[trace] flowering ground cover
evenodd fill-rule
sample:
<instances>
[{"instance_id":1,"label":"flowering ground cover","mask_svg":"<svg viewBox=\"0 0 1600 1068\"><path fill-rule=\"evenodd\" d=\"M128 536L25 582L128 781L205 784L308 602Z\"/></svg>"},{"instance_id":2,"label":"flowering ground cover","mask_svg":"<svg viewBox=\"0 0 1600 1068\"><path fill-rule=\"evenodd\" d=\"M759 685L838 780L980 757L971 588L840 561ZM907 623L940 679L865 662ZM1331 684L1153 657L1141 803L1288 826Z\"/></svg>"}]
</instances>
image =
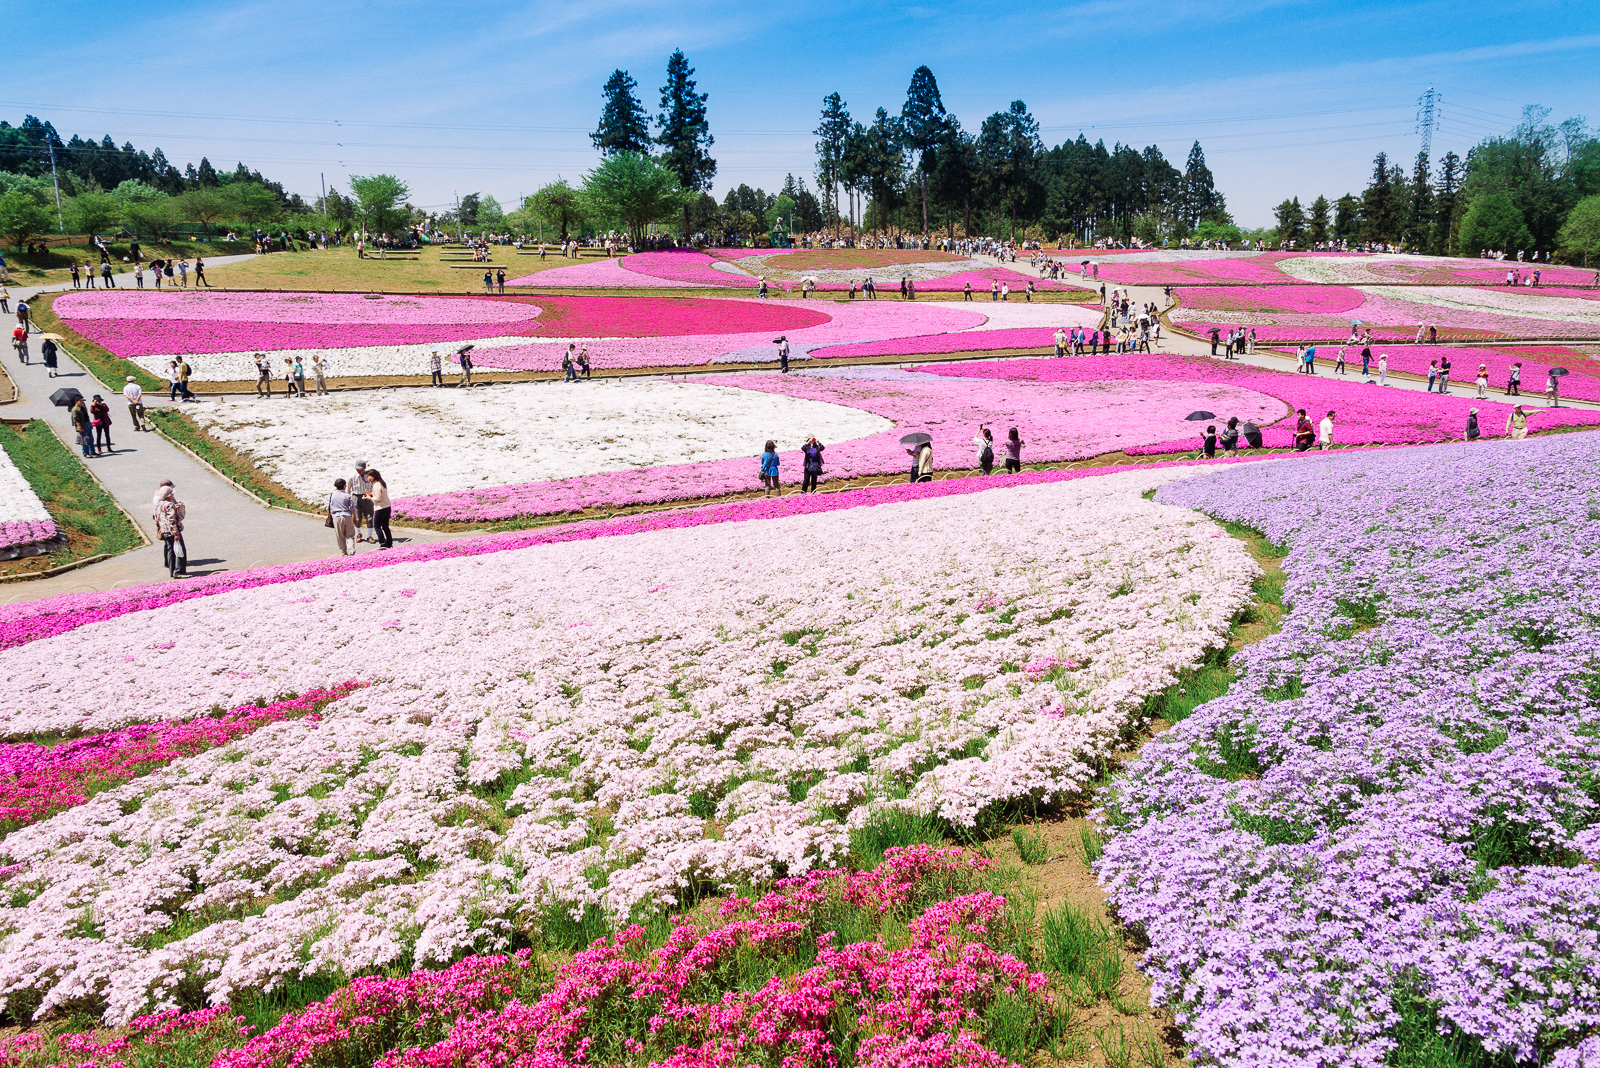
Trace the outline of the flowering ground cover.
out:
<instances>
[{"instance_id":1,"label":"flowering ground cover","mask_svg":"<svg viewBox=\"0 0 1600 1068\"><path fill-rule=\"evenodd\" d=\"M0 447L0 552L26 545L53 539L59 534L54 520L28 481L21 472L7 449Z\"/></svg>"},{"instance_id":2,"label":"flowering ground cover","mask_svg":"<svg viewBox=\"0 0 1600 1068\"><path fill-rule=\"evenodd\" d=\"M1069 1010L1045 990L1047 976L1029 969L1031 931L1011 901L993 892L993 864L960 850L917 847L887 850L883 863L868 872L820 871L782 882L758 899L735 898L692 915L672 928L633 926L593 943L549 976L526 949L506 955L468 957L443 969L359 979L258 1034L225 1007L144 1017L110 1043L86 1034L50 1038L38 1032L0 1041L0 1063L26 1068L51 1064L153 1063L149 1058L215 1068L284 1068L376 1063L396 1068L486 1063L570 1065L608 1061L723 1063L732 1056L829 1064L834 1057L860 1058L860 1063L963 1063L997 1068L1021 1062L1059 1037Z\"/></svg>"},{"instance_id":3,"label":"flowering ground cover","mask_svg":"<svg viewBox=\"0 0 1600 1068\"><path fill-rule=\"evenodd\" d=\"M1374 339L1382 341L1412 340L1419 325L1436 327L1442 340L1489 340L1503 338L1554 339L1600 337L1600 303L1580 298L1542 295L1536 291L1463 287L1361 287L1357 289L1271 286L1253 289L1237 287L1191 287L1177 291L1180 306L1170 314L1176 326L1203 335L1213 327L1251 326L1263 341L1330 341L1348 338L1355 322L1371 328Z\"/></svg>"},{"instance_id":4,"label":"flowering ground cover","mask_svg":"<svg viewBox=\"0 0 1600 1068\"><path fill-rule=\"evenodd\" d=\"M232 571L180 584L164 582L100 593L78 593L0 606L0 651L132 613L146 612L198 598L295 582L312 577L364 571L402 564L474 557L540 545L554 545L653 531L809 515L877 505L980 493L999 486L1046 485L1145 470L1194 467L1206 462L1186 460L1075 469L1050 469L976 479L912 484L901 482L863 488L849 494L801 495L749 499L691 509L677 509L616 517L536 531L518 531L398 548L394 551ZM64 705L25 720L14 716L13 732L32 733L111 729L148 718L148 714L121 708L86 710ZM48 689L39 679L30 679L37 693ZM1263 454L1253 459L1280 459L1274 454Z\"/></svg>"},{"instance_id":5,"label":"flowering ground cover","mask_svg":"<svg viewBox=\"0 0 1600 1068\"><path fill-rule=\"evenodd\" d=\"M18 1017L83 1006L119 1022L200 992L217 1004L292 979L438 965L472 952L497 952L577 909L615 916L826 866L847 850L852 832L901 809L968 826L992 808L1078 793L1141 715L1144 698L1223 639L1256 570L1243 547L1206 521L1141 496L1186 469L1169 468L736 523L722 523L374 568L206 596L102 620L0 653L0 722L9 726L116 704L182 718L215 705L329 684L342 666L363 665L366 685L311 722L291 719L186 759L6 837L0 859L15 865L0 914L0 992ZM42 658L73 683L71 693L43 689L33 668ZM1048 656L1058 662L1044 673L1015 670ZM1005 545L1003 556L972 552L973 545Z\"/></svg>"},{"instance_id":6,"label":"flowering ground cover","mask_svg":"<svg viewBox=\"0 0 1600 1068\"><path fill-rule=\"evenodd\" d=\"M357 687L353 680L327 689L315 689L294 698L267 703L247 703L219 716L202 716L182 721L135 726L49 745L27 742L0 744L0 836L83 802L95 794L195 753L224 745L267 724L288 718L316 718L318 711Z\"/></svg>"},{"instance_id":7,"label":"flowering ground cover","mask_svg":"<svg viewBox=\"0 0 1600 1068\"><path fill-rule=\"evenodd\" d=\"M349 477L354 459L365 458L383 473L395 497L461 491L484 485L570 478L608 472L747 457L771 436L798 447L811 433L831 442L880 434L895 424L856 406L700 382L627 380L613 384L518 383L471 390L398 390L378 395L342 394L305 404L262 405L250 399L197 406L188 414L198 426L250 458L262 472L306 502L319 505L337 477Z\"/></svg>"},{"instance_id":8,"label":"flowering ground cover","mask_svg":"<svg viewBox=\"0 0 1600 1068\"><path fill-rule=\"evenodd\" d=\"M1486 365L1490 386L1496 396L1501 398L1513 363L1522 364L1521 390L1535 402L1539 401L1550 367L1564 367L1572 373L1561 378L1560 397L1600 402L1600 362L1591 353L1571 347L1543 345L1448 347L1402 344L1374 348L1374 354L1385 353L1389 370L1426 376L1431 362L1447 355L1452 363L1451 392L1456 395L1472 395L1479 364ZM1346 358L1359 366L1359 349L1347 349ZM1332 353L1335 349L1319 350L1319 354Z\"/></svg>"},{"instance_id":9,"label":"flowering ground cover","mask_svg":"<svg viewBox=\"0 0 1600 1068\"><path fill-rule=\"evenodd\" d=\"M1292 254L1278 260L1277 267L1284 274L1303 281L1340 284L1381 284L1387 282L1430 283L1440 285L1502 285L1509 271L1528 277L1536 266L1530 263L1470 260L1459 258L1385 254L1338 256ZM1540 263L1541 286L1564 285L1591 285L1594 280L1594 270Z\"/></svg>"},{"instance_id":10,"label":"flowering ground cover","mask_svg":"<svg viewBox=\"0 0 1600 1068\"><path fill-rule=\"evenodd\" d=\"M999 379L1047 383L1138 381L1203 382L1232 385L1281 399L1290 409L1306 408L1315 423L1329 410L1337 411L1335 441L1343 445L1384 445L1461 440L1469 409L1477 407L1484 437L1503 437L1511 406L1502 399L1479 401L1458 395L1444 396L1364 383L1357 374L1345 377L1330 374L1300 375L1198 357L1134 354L1117 356L928 365L921 371L946 377ZM1565 408L1532 411L1530 426L1535 432L1559 427L1600 425L1600 411ZM1287 420L1262 429L1267 448L1292 447L1294 424ZM1130 446L1129 453L1161 453L1195 448L1195 437ZM1234 412L1216 408L1219 424Z\"/></svg>"},{"instance_id":11,"label":"flowering ground cover","mask_svg":"<svg viewBox=\"0 0 1600 1068\"><path fill-rule=\"evenodd\" d=\"M1156 498L1254 527L1289 548L1283 631L1241 653L1232 688L1148 744L1103 809L1110 833L1099 871L1123 920L1145 933L1155 998L1173 1008L1198 1061L1223 1065L1541 1064L1577 1068L1600 1057L1600 874L1600 830L1595 796L1597 635L1591 592L1600 582L1600 519L1593 478L1600 440L1585 434L1474 447L1447 464L1410 449L1333 458L1308 466L1266 464L1164 486Z\"/></svg>"},{"instance_id":12,"label":"flowering ground cover","mask_svg":"<svg viewBox=\"0 0 1600 1068\"><path fill-rule=\"evenodd\" d=\"M834 369L802 374L741 376L715 400L727 407L730 426L737 412L772 412L771 400L755 401L750 392L798 399L819 406L845 406L891 421L875 432L842 440L805 421L772 423L722 447L739 457L686 463L664 454L655 466L521 484L502 484L400 498L395 501L396 515L430 521L481 521L714 497L757 488L758 456L765 438L779 443L780 477L794 484L801 472L800 446L814 434L826 445L823 481L905 473L910 461L899 438L909 431L924 431L934 436L936 465L941 469L977 467L976 451L970 443L981 423L991 424L1002 439L1010 425L1020 428L1028 462L1076 460L1171 439L1190 428L1184 417L1198 408L1223 408L1264 424L1283 418L1287 410L1279 400L1227 384L1138 382L1038 385L991 380L951 379L891 369ZM252 451L271 456L280 446L269 429ZM794 414L803 420L810 409L796 408Z\"/></svg>"},{"instance_id":13,"label":"flowering ground cover","mask_svg":"<svg viewBox=\"0 0 1600 1068\"><path fill-rule=\"evenodd\" d=\"M606 258L559 267L551 267L528 275L506 280L508 286L535 286L543 288L602 288L606 289L673 288L686 289L728 287L738 284L730 281L714 282L688 282L658 277L625 268L617 258Z\"/></svg>"},{"instance_id":14,"label":"flowering ground cover","mask_svg":"<svg viewBox=\"0 0 1600 1068\"><path fill-rule=\"evenodd\" d=\"M1202 250L1159 250L1108 257L1102 253L1075 249L1055 256L1074 264L1086 259L1099 261L1099 282L1132 285L1204 285L1211 283L1265 285L1281 284L1289 280L1280 266L1284 260L1343 260L1347 254L1329 253L1227 253Z\"/></svg>"},{"instance_id":15,"label":"flowering ground cover","mask_svg":"<svg viewBox=\"0 0 1600 1068\"><path fill-rule=\"evenodd\" d=\"M624 257L619 262L624 269L639 275L674 282L705 284L714 286L756 288L760 281L754 277L736 272L725 272L716 269L717 260L703 252L685 249L638 253Z\"/></svg>"}]
</instances>

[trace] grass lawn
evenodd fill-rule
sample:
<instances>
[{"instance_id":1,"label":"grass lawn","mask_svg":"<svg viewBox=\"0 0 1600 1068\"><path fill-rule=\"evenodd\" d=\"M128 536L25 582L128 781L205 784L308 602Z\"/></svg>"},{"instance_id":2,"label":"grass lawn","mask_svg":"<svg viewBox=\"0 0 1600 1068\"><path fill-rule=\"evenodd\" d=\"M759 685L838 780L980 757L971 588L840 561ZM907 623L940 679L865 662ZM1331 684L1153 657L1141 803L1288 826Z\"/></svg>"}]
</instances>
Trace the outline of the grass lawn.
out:
<instances>
[{"instance_id":1,"label":"grass lawn","mask_svg":"<svg viewBox=\"0 0 1600 1068\"><path fill-rule=\"evenodd\" d=\"M208 278L215 286L240 289L387 292L482 293L483 265L457 268L454 263L472 263L466 259L442 258L440 247L423 247L417 260L358 258L353 246L332 249L268 254L245 262L208 268ZM508 280L543 270L590 261L593 257L563 259L558 248L542 261L537 255L519 255L514 245L495 247L490 264L505 266Z\"/></svg>"},{"instance_id":2,"label":"grass lawn","mask_svg":"<svg viewBox=\"0 0 1600 1068\"><path fill-rule=\"evenodd\" d=\"M97 481L88 475L80 459L67 449L42 420L33 419L24 424L0 423L0 443L42 501L67 540L65 548L45 555L0 562L0 577L31 575L96 555L118 553L141 546L142 540L132 525Z\"/></svg>"},{"instance_id":3,"label":"grass lawn","mask_svg":"<svg viewBox=\"0 0 1600 1068\"><path fill-rule=\"evenodd\" d=\"M91 264L98 270L99 252L87 243L70 245L52 245L44 255L29 255L9 246L4 253L12 286L44 285L71 281L68 269L72 263ZM141 242L141 257L145 264L156 258L185 257L192 261L196 256L212 257L247 253L252 250L249 242L179 240L172 243ZM132 267L122 263L122 258L129 255L129 244L125 239L107 242L117 271Z\"/></svg>"}]
</instances>

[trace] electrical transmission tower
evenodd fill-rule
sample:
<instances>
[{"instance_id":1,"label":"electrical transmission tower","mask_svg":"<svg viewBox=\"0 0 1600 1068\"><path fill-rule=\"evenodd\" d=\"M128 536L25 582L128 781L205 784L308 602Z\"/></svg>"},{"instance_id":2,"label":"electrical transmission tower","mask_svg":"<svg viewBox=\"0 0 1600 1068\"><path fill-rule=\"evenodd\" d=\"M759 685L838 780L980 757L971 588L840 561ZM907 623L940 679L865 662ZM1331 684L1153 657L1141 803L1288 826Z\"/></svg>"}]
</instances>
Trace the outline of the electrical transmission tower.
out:
<instances>
[{"instance_id":1,"label":"electrical transmission tower","mask_svg":"<svg viewBox=\"0 0 1600 1068\"><path fill-rule=\"evenodd\" d=\"M1441 114L1442 95L1430 86L1419 98L1416 125L1416 131L1421 137L1421 153L1431 156L1431 143L1433 135L1438 126Z\"/></svg>"}]
</instances>

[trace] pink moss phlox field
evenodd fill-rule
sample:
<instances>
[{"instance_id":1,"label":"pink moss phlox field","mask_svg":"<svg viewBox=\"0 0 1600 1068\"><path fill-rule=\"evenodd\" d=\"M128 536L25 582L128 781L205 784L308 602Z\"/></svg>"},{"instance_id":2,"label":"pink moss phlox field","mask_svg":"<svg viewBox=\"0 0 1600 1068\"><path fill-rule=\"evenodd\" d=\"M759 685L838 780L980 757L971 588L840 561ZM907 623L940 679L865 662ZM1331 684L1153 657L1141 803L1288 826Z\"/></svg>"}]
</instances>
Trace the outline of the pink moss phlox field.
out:
<instances>
[{"instance_id":1,"label":"pink moss phlox field","mask_svg":"<svg viewBox=\"0 0 1600 1068\"><path fill-rule=\"evenodd\" d=\"M758 300L652 296L632 297L551 295L538 298L544 310L535 328L540 335L569 337L622 338L673 337L797 331L826 325L832 320L828 311L789 303Z\"/></svg>"},{"instance_id":2,"label":"pink moss phlox field","mask_svg":"<svg viewBox=\"0 0 1600 1068\"><path fill-rule=\"evenodd\" d=\"M1044 484L1132 471L1194 465L1208 461L1170 461L1135 465L1106 466L1082 470L1052 470L920 484L899 483L838 494L811 494L749 500L700 508L612 518L562 526L549 531L519 531L346 557L332 557L317 561L240 570L183 584L159 583L94 593L76 593L0 606L0 649L10 648L131 613L152 610L195 598L297 581L333 573L355 572L405 563L492 554L542 544L565 543L658 530L777 518L984 491L1001 486Z\"/></svg>"},{"instance_id":3,"label":"pink moss phlox field","mask_svg":"<svg viewBox=\"0 0 1600 1068\"><path fill-rule=\"evenodd\" d=\"M1329 374L1303 375L1261 369L1201 357L1137 356L1024 360L980 364L930 365L922 370L942 376L1049 382L1148 380L1226 382L1280 398L1292 408L1306 408L1314 425L1329 410L1337 411L1335 442L1344 445L1388 445L1461 440L1469 408L1478 407L1481 433L1487 438L1504 436L1511 404L1368 385L1356 375L1345 377ZM1529 427L1536 432L1560 426L1600 426L1600 411L1565 408L1533 412ZM1266 447L1285 448L1294 446L1294 423L1287 421L1262 429ZM1195 439L1178 439L1128 448L1129 453L1162 453L1195 447ZM1218 426L1230 414L1219 410Z\"/></svg>"},{"instance_id":4,"label":"pink moss phlox field","mask_svg":"<svg viewBox=\"0 0 1600 1068\"><path fill-rule=\"evenodd\" d=\"M664 944L652 949L638 925L600 939L566 962L546 987L526 950L503 956L472 956L443 969L393 978L359 978L321 1002L287 1015L269 1031L217 1056L211 1068L280 1068L301 1063L372 1063L378 1068L440 1068L484 1064L570 1068L623 1056L631 1063L687 1066L754 1062L820 1066L835 1063L837 1041L878 1051L863 1063L1000 1068L1007 1063L982 1045L980 1015L1000 992L1016 997L1037 1017L1051 1010L1045 977L989 944L1005 926L1005 899L982 892L961 893L991 864L959 850L921 846L887 850L883 864L867 872L825 871L782 881L760 899L730 898L710 914L679 920ZM913 935L908 948L891 952L876 938L841 949L825 923L841 902L877 922L890 915L908 921ZM775 974L763 986L740 990L738 960L758 960ZM961 1059L916 1057L929 1045L959 1048ZM843 1034L830 1026L846 1004L852 1023Z\"/></svg>"},{"instance_id":5,"label":"pink moss phlox field","mask_svg":"<svg viewBox=\"0 0 1600 1068\"><path fill-rule=\"evenodd\" d=\"M695 283L722 287L757 288L760 283L757 278L716 270L710 265L717 261L705 253L691 250L669 250L631 254L620 261L624 270L641 275L677 282Z\"/></svg>"},{"instance_id":6,"label":"pink moss phlox field","mask_svg":"<svg viewBox=\"0 0 1600 1068\"><path fill-rule=\"evenodd\" d=\"M1187 310L1191 296L1209 311L1224 313L1231 311L1264 314L1282 312L1300 315L1339 315L1362 308L1367 295L1352 287L1324 285L1279 285L1265 286L1178 290L1178 295Z\"/></svg>"},{"instance_id":7,"label":"pink moss phlox field","mask_svg":"<svg viewBox=\"0 0 1600 1068\"><path fill-rule=\"evenodd\" d=\"M1561 378L1559 389L1561 398L1600 402L1600 362L1580 351L1559 346L1447 347L1401 344L1379 346L1375 345L1372 375L1376 375L1376 359L1379 351L1386 355L1389 370L1426 376L1431 362L1447 356L1452 363L1451 394L1472 397L1478 366L1485 363L1492 396L1504 400L1504 389L1513 363L1521 363L1521 389L1528 404L1539 404L1549 368L1562 366L1572 373ZM1347 351L1346 358L1359 370L1359 349ZM1319 354L1330 352L1319 347Z\"/></svg>"},{"instance_id":8,"label":"pink moss phlox field","mask_svg":"<svg viewBox=\"0 0 1600 1068\"><path fill-rule=\"evenodd\" d=\"M719 260L736 262L742 259L753 257L779 256L800 250L792 249L752 248L720 248L706 250L707 254L713 258Z\"/></svg>"},{"instance_id":9,"label":"pink moss phlox field","mask_svg":"<svg viewBox=\"0 0 1600 1068\"><path fill-rule=\"evenodd\" d=\"M726 283L706 283L677 281L628 270L615 258L608 258L589 262L550 268L507 281L508 286L521 286L623 289L632 288L670 288L685 289L726 287Z\"/></svg>"},{"instance_id":10,"label":"pink moss phlox field","mask_svg":"<svg viewBox=\"0 0 1600 1068\"><path fill-rule=\"evenodd\" d=\"M1084 287L1070 282L1043 279L1005 267L994 266L923 280L915 282L917 292L962 292L967 283L971 283L975 299L989 300L991 283L996 281L1009 286L1012 300L1020 299L1030 280L1038 292L1070 292L1089 293ZM894 268L885 268L883 279L874 278L875 284L880 291L898 292L898 275L892 273ZM824 283L818 288L832 290L849 289L848 283Z\"/></svg>"},{"instance_id":11,"label":"pink moss phlox field","mask_svg":"<svg viewBox=\"0 0 1600 1068\"><path fill-rule=\"evenodd\" d=\"M817 350L812 354L819 358L858 358L901 355L909 356L959 352L991 351L1026 348L1053 348L1055 329L1047 327L1025 327L992 330L924 335L834 346Z\"/></svg>"},{"instance_id":12,"label":"pink moss phlox field","mask_svg":"<svg viewBox=\"0 0 1600 1068\"><path fill-rule=\"evenodd\" d=\"M44 1028L35 1029L0 1040L0 1068L32 1068L56 1064L68 1068L129 1068L134 1065L198 1065L192 1058L197 1050L209 1050L234 1046L252 1029L226 1006L215 1006L186 1012L172 1009L136 1018L109 1039L96 1032L69 1032L52 1035Z\"/></svg>"},{"instance_id":13,"label":"pink moss phlox field","mask_svg":"<svg viewBox=\"0 0 1600 1068\"><path fill-rule=\"evenodd\" d=\"M1361 304L1343 314L1295 309L1289 297L1270 299L1260 309L1251 301L1257 290L1222 287L1194 287L1177 291L1180 306L1170 314L1177 327L1205 336L1213 326L1225 330L1241 325L1252 327L1261 341L1334 341L1349 338L1353 322L1372 329L1373 339L1388 342L1414 339L1419 324L1436 327L1441 340L1487 340L1497 338L1555 339L1592 337L1597 330L1593 324L1498 313L1493 311L1440 306L1367 291ZM1319 287L1304 287L1309 302ZM1271 287L1270 292L1292 291L1297 287Z\"/></svg>"},{"instance_id":14,"label":"pink moss phlox field","mask_svg":"<svg viewBox=\"0 0 1600 1068\"><path fill-rule=\"evenodd\" d=\"M976 452L970 443L981 423L993 424L998 438L1017 425L1026 444L1024 458L1035 463L1077 460L1108 452L1167 441L1186 429L1185 416L1197 408L1225 408L1264 424L1287 414L1280 401L1227 386L1194 383L1192 388L1129 383L1071 386L1036 386L967 379L954 381L914 373L878 372L865 376L845 373L743 376L730 383L738 387L856 407L893 420L896 427L864 438L827 444L824 461L825 480L902 474L910 463L899 437L914 429L934 435L936 464L942 469L976 467ZM756 465L750 457L607 472L571 478L396 499L395 514L430 521L463 521L506 518L714 497L755 488ZM799 437L780 451L780 469L792 482L800 471Z\"/></svg>"},{"instance_id":15,"label":"pink moss phlox field","mask_svg":"<svg viewBox=\"0 0 1600 1068\"><path fill-rule=\"evenodd\" d=\"M184 757L226 744L267 724L288 718L314 718L322 707L359 687L360 683L351 680L331 688L310 690L300 696L267 704L245 703L220 716L133 726L119 731L92 735L49 746L32 743L0 744L0 835L86 801L91 794L129 780Z\"/></svg>"},{"instance_id":16,"label":"pink moss phlox field","mask_svg":"<svg viewBox=\"0 0 1600 1068\"><path fill-rule=\"evenodd\" d=\"M1115 257L1107 258L1101 251L1071 250L1056 255L1074 264L1084 259L1099 260L1099 282L1134 285L1202 284L1210 282L1278 285L1290 281L1277 266L1279 260L1316 255L1339 255L1284 252L1264 253L1246 257L1220 257L1216 259L1189 259L1158 262L1119 262Z\"/></svg>"},{"instance_id":17,"label":"pink moss phlox field","mask_svg":"<svg viewBox=\"0 0 1600 1068\"><path fill-rule=\"evenodd\" d=\"M530 320L541 314L539 305L521 300L502 301L470 296L201 291L90 290L66 292L53 304L58 314L70 320L179 321L345 325L430 326L440 324L493 326Z\"/></svg>"},{"instance_id":18,"label":"pink moss phlox field","mask_svg":"<svg viewBox=\"0 0 1600 1068\"><path fill-rule=\"evenodd\" d=\"M0 549L46 541L56 538L59 532L53 519L14 520L0 521Z\"/></svg>"}]
</instances>

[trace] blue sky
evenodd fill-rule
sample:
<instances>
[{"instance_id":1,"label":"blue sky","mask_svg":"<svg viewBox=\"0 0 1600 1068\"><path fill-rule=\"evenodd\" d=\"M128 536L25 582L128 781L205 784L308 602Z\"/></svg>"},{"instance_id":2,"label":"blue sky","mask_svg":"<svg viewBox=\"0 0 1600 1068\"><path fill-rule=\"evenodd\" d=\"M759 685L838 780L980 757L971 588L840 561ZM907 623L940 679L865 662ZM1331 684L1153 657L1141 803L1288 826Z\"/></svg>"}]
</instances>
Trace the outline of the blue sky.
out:
<instances>
[{"instance_id":1,"label":"blue sky","mask_svg":"<svg viewBox=\"0 0 1600 1068\"><path fill-rule=\"evenodd\" d=\"M343 190L349 173L394 172L411 183L414 204L446 207L457 193L491 192L507 206L556 175L578 180L597 160L587 136L598 118L601 85L614 67L630 70L653 112L668 53L683 47L709 100L719 194L741 181L773 190L788 171L809 178L820 99L835 90L863 121L880 105L897 112L915 66L930 65L948 106L970 130L1014 99L1026 100L1051 144L1077 136L1158 146L1179 166L1197 137L1238 220L1263 225L1278 200L1359 190L1380 148L1409 163L1418 149L1415 100L1431 84L1444 95L1434 157L1513 127L1525 103L1548 105L1555 120L1582 113L1600 121L1600 18L1592 4L1502 2L1349 3L1087 0L1040 4L647 2L604 0L573 3L251 0L89 3L56 1L7 9L8 48L0 114L14 123L33 112L61 131L161 147L179 165L207 156L220 168L242 160L304 194L315 195L322 175Z\"/></svg>"}]
</instances>

